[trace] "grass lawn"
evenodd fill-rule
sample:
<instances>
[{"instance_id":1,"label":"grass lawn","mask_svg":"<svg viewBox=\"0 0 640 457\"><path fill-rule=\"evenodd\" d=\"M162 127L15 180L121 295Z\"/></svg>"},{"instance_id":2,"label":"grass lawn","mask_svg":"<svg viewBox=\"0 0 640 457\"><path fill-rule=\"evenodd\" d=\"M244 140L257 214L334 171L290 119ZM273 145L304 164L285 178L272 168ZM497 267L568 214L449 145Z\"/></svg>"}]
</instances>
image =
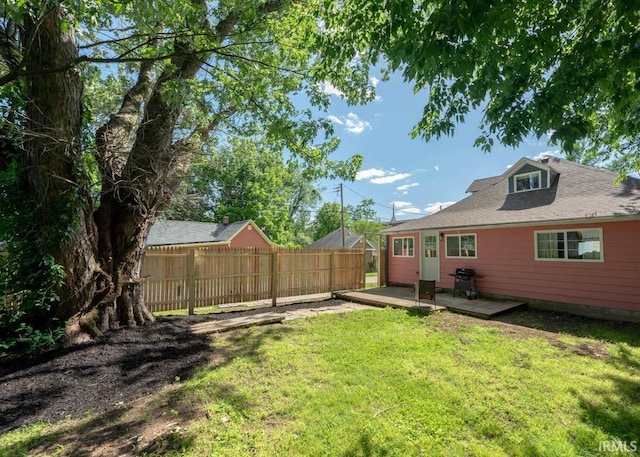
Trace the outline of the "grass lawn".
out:
<instances>
[{"instance_id":1,"label":"grass lawn","mask_svg":"<svg viewBox=\"0 0 640 457\"><path fill-rule=\"evenodd\" d=\"M619 332L614 324L588 324L560 333L444 313L426 315L387 309L380 311L362 311L297 320L278 325L236 331L214 339L212 363L192 378L153 399L141 417L150 422L165 415L182 425L164 434L135 455L192 456L557 456L637 455L636 446L640 448L640 335L624 326ZM60 424L38 425L0 437L0 454L64 455L73 447L60 438L70 434L85 438L101 429L93 419ZM119 423L119 417L108 417L111 425Z\"/></svg>"},{"instance_id":2,"label":"grass lawn","mask_svg":"<svg viewBox=\"0 0 640 457\"><path fill-rule=\"evenodd\" d=\"M365 284L365 288L374 288L378 287L378 283L377 281L378 277L378 273L376 272L367 272L365 275L367 279L366 283ZM374 278L376 282L368 282L369 279L370 281L370 278Z\"/></svg>"}]
</instances>

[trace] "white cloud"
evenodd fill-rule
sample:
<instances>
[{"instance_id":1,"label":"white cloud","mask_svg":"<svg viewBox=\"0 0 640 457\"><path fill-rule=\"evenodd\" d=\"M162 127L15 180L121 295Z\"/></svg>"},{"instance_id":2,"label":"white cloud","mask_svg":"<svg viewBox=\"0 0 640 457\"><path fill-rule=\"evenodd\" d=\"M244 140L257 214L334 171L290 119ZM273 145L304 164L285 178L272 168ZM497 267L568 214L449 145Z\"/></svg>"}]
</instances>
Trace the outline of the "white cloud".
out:
<instances>
[{"instance_id":1,"label":"white cloud","mask_svg":"<svg viewBox=\"0 0 640 457\"><path fill-rule=\"evenodd\" d=\"M402 208L410 206L412 206L412 203L403 201L395 201L391 203L397 208Z\"/></svg>"},{"instance_id":2,"label":"white cloud","mask_svg":"<svg viewBox=\"0 0 640 457\"><path fill-rule=\"evenodd\" d=\"M450 201L446 202L440 202L432 203L427 206L424 211L430 214L437 212L443 209L456 203L455 201Z\"/></svg>"},{"instance_id":3,"label":"white cloud","mask_svg":"<svg viewBox=\"0 0 640 457\"><path fill-rule=\"evenodd\" d=\"M371 126L369 122L362 120L354 113L348 113L346 121L346 130L352 133L356 133L357 134L361 133L367 128L371 131Z\"/></svg>"},{"instance_id":4,"label":"white cloud","mask_svg":"<svg viewBox=\"0 0 640 457\"><path fill-rule=\"evenodd\" d=\"M356 180L368 179L376 177L381 177L386 175L386 172L382 170L374 168L369 169L360 171L356 174Z\"/></svg>"},{"instance_id":5,"label":"white cloud","mask_svg":"<svg viewBox=\"0 0 640 457\"><path fill-rule=\"evenodd\" d=\"M369 95L372 95L380 81L378 78L372 76L372 77L369 78L369 81L373 89L371 89ZM378 102L382 101L382 97L381 96L376 94L373 98L373 101Z\"/></svg>"},{"instance_id":6,"label":"white cloud","mask_svg":"<svg viewBox=\"0 0 640 457\"><path fill-rule=\"evenodd\" d=\"M542 159L547 156L551 156L560 157L560 150L550 150L548 151L540 152L532 158L533 160L538 161Z\"/></svg>"},{"instance_id":7,"label":"white cloud","mask_svg":"<svg viewBox=\"0 0 640 457\"><path fill-rule=\"evenodd\" d=\"M413 183L401 185L396 188L396 190L401 191L405 191L409 189L410 188L419 186L419 183L415 182Z\"/></svg>"},{"instance_id":8,"label":"white cloud","mask_svg":"<svg viewBox=\"0 0 640 457\"><path fill-rule=\"evenodd\" d=\"M373 184L387 184L391 183L407 178L411 176L411 174L407 173L399 173L395 174L392 174L385 176L372 179L369 181Z\"/></svg>"},{"instance_id":9,"label":"white cloud","mask_svg":"<svg viewBox=\"0 0 640 457\"><path fill-rule=\"evenodd\" d=\"M371 131L371 125L370 123L359 118L357 114L353 113L348 113L347 116L343 116L341 117L333 115L330 115L326 118L330 121L342 126L344 126L345 130L351 133L359 134L363 132L367 128Z\"/></svg>"},{"instance_id":10,"label":"white cloud","mask_svg":"<svg viewBox=\"0 0 640 457\"><path fill-rule=\"evenodd\" d=\"M319 83L319 87L322 92L328 95L332 95L342 97L344 97L344 93L342 92L334 86L329 82Z\"/></svg>"},{"instance_id":11,"label":"white cloud","mask_svg":"<svg viewBox=\"0 0 640 457\"><path fill-rule=\"evenodd\" d=\"M330 121L340 125L344 125L344 122L338 117L334 115L330 115L326 118Z\"/></svg>"},{"instance_id":12,"label":"white cloud","mask_svg":"<svg viewBox=\"0 0 640 457\"><path fill-rule=\"evenodd\" d=\"M421 214L421 210L415 207L408 207L410 208L405 208L400 211L399 211L395 214L398 216L400 216L408 214Z\"/></svg>"}]
</instances>

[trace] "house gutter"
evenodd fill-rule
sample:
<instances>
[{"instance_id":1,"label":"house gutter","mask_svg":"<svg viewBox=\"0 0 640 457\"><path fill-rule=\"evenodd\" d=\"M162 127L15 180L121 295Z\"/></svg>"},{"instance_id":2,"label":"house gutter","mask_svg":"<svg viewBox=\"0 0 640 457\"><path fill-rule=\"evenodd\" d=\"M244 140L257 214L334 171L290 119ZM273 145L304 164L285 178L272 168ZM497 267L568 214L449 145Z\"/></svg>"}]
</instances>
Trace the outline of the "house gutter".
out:
<instances>
[{"instance_id":1,"label":"house gutter","mask_svg":"<svg viewBox=\"0 0 640 457\"><path fill-rule=\"evenodd\" d=\"M471 230L480 229L503 228L519 227L536 225L537 226L546 226L566 224L589 224L609 222L615 222L640 220L640 215L632 216L591 217L575 219L563 219L547 221L532 221L511 223L488 224L457 226L439 226L415 228L395 231L382 231L381 233L385 235L391 235L412 232L416 232L432 230L444 231L455 230Z\"/></svg>"}]
</instances>

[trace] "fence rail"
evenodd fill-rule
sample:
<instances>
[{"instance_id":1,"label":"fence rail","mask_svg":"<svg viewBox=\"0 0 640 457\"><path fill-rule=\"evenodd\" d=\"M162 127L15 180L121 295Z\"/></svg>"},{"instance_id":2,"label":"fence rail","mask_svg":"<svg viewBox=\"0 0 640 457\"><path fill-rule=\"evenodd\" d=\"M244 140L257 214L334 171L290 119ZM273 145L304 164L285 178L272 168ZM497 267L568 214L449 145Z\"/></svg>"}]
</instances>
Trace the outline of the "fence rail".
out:
<instances>
[{"instance_id":1,"label":"fence rail","mask_svg":"<svg viewBox=\"0 0 640 457\"><path fill-rule=\"evenodd\" d=\"M191 314L195 308L217 305L265 300L271 300L274 305L278 298L364 288L365 259L362 251L349 249L334 250L326 249L213 248L181 249L163 247L147 249L143 270L143 291L147 307L153 312L188 309Z\"/></svg>"}]
</instances>

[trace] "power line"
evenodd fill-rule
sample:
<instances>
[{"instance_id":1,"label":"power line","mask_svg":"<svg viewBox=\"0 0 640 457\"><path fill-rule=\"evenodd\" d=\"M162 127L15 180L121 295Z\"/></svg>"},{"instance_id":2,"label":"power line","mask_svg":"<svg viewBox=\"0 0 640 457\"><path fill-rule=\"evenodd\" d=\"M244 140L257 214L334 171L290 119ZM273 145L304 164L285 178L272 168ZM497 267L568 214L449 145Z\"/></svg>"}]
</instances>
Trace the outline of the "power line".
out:
<instances>
[{"instance_id":1,"label":"power line","mask_svg":"<svg viewBox=\"0 0 640 457\"><path fill-rule=\"evenodd\" d=\"M370 199L357 192L345 185L344 187L351 191L353 193L365 200L372 200L374 204L389 209L394 209L391 207L377 202L372 199Z\"/></svg>"},{"instance_id":2,"label":"power line","mask_svg":"<svg viewBox=\"0 0 640 457\"><path fill-rule=\"evenodd\" d=\"M374 204L385 208L388 209L394 210L394 208L377 202L372 199L369 199L345 185L344 187L365 200L372 200ZM421 212L420 212L416 212L414 213L410 213L413 215L420 216L424 216L429 215Z\"/></svg>"}]
</instances>

